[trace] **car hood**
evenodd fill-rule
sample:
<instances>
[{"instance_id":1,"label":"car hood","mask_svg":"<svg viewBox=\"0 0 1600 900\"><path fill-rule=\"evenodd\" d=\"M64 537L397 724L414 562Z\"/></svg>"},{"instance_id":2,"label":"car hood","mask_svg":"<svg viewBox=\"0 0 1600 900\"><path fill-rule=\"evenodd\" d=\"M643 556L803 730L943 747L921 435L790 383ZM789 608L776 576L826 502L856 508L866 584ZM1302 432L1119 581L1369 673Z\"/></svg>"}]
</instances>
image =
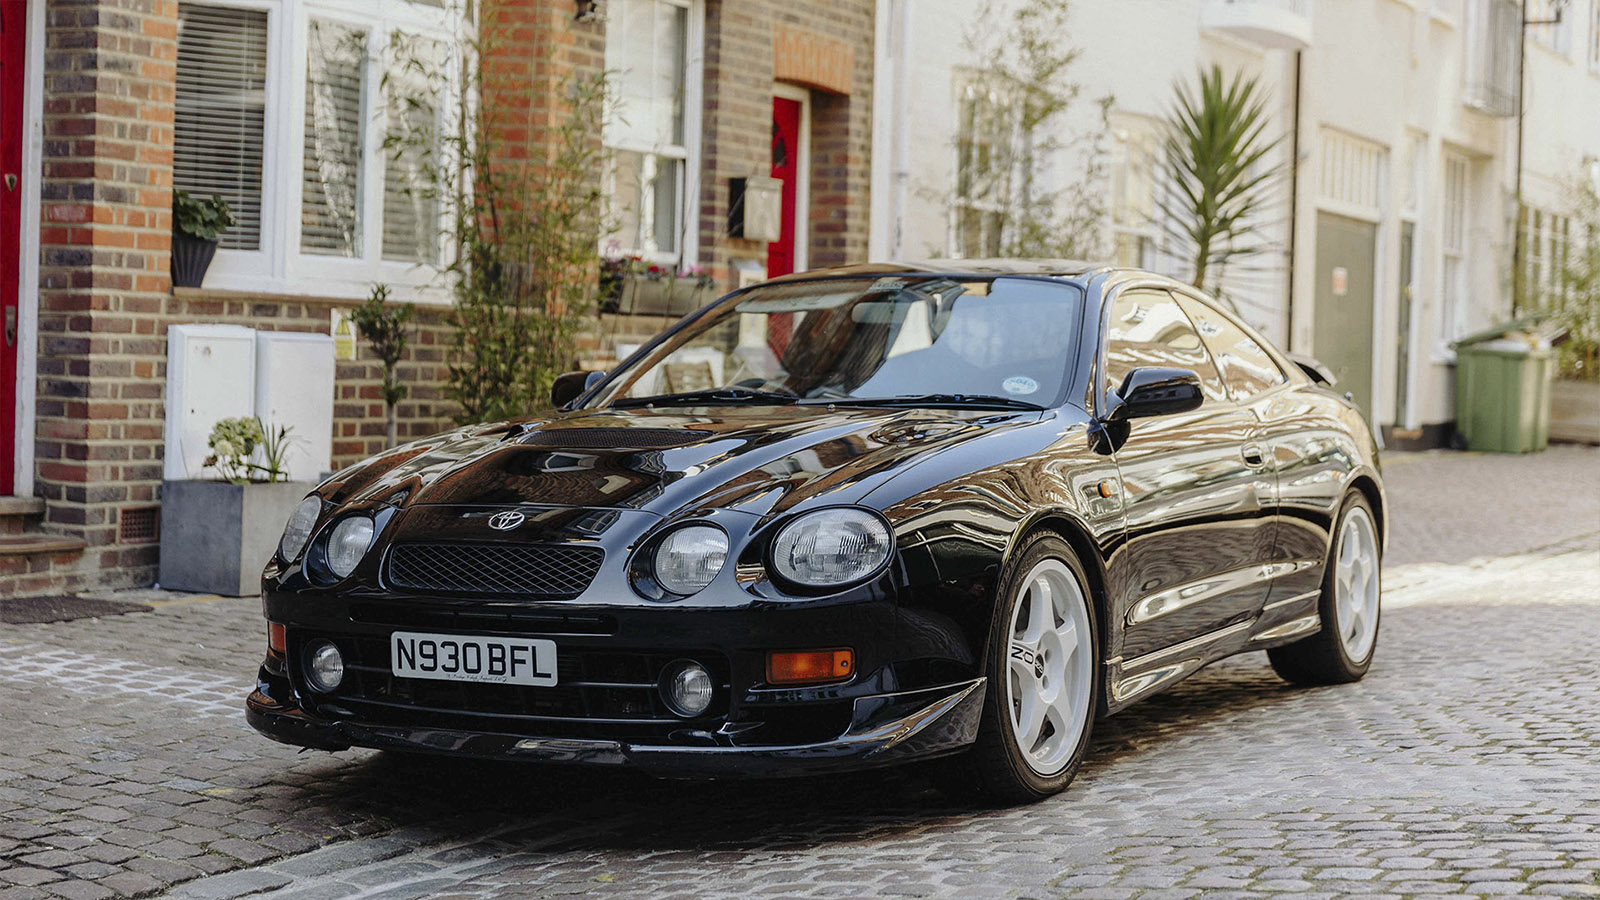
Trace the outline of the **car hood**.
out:
<instances>
[{"instance_id":1,"label":"car hood","mask_svg":"<svg viewBox=\"0 0 1600 900\"><path fill-rule=\"evenodd\" d=\"M336 474L320 489L324 497L338 504L378 503L404 507L436 505L463 506L539 505L641 510L661 516L721 508L744 510L762 516L782 513L804 502L853 503L914 462L990 435L1033 424L1048 413L975 410L755 406L583 411L487 426L474 426L394 449ZM975 468L1001 461L984 459Z\"/></svg>"}]
</instances>

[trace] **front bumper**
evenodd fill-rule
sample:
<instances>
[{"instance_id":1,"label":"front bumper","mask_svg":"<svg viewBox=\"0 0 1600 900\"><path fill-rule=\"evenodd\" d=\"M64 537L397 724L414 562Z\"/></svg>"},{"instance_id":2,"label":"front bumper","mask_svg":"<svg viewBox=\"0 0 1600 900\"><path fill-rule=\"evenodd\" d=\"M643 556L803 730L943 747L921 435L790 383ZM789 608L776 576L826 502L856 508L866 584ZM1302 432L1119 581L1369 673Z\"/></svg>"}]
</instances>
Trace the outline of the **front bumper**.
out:
<instances>
[{"instance_id":1,"label":"front bumper","mask_svg":"<svg viewBox=\"0 0 1600 900\"><path fill-rule=\"evenodd\" d=\"M732 742L701 746L682 744L570 738L543 738L524 735L410 726L384 725L318 718L302 709L287 697L274 697L288 686L263 671L258 687L247 699L247 721L265 736L284 743L331 751L360 747L483 758L558 763L626 766L657 774L685 776L783 776L861 769L956 753L976 739L985 690L984 679L901 692L856 697L849 728L832 740L807 744L741 746Z\"/></svg>"}]
</instances>

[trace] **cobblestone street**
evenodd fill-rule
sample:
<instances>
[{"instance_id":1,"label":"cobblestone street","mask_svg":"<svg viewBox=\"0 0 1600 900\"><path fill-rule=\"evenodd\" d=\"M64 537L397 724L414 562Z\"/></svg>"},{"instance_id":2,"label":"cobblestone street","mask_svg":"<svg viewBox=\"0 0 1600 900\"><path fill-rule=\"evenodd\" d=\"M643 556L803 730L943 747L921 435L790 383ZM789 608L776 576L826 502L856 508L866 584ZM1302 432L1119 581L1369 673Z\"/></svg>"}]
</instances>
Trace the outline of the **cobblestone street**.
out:
<instances>
[{"instance_id":1,"label":"cobblestone street","mask_svg":"<svg viewBox=\"0 0 1600 900\"><path fill-rule=\"evenodd\" d=\"M47 625L4 625L0 641L0 900L129 896L350 898L473 897L985 897L1164 898L1211 897L1600 896L1600 450L1565 446L1527 459L1442 452L1386 458L1393 521L1379 657L1363 683L1299 690L1276 678L1260 652L1235 658L1098 725L1091 758L1067 794L1027 808L980 812L953 806L913 771L798 781L669 782L613 774L399 758L363 751L300 754L255 735L240 710L266 639L257 600L142 592L155 611Z\"/></svg>"}]
</instances>

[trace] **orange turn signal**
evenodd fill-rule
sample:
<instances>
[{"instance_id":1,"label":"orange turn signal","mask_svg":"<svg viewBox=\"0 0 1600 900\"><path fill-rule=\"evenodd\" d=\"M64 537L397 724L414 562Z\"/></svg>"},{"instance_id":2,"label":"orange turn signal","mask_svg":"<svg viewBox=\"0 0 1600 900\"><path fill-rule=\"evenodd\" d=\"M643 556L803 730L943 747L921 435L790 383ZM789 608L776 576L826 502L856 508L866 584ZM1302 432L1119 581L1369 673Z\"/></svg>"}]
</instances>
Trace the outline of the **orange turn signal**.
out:
<instances>
[{"instance_id":1,"label":"orange turn signal","mask_svg":"<svg viewBox=\"0 0 1600 900\"><path fill-rule=\"evenodd\" d=\"M268 621L269 653L278 658L284 658L286 651L286 631L284 625Z\"/></svg>"},{"instance_id":2,"label":"orange turn signal","mask_svg":"<svg viewBox=\"0 0 1600 900\"><path fill-rule=\"evenodd\" d=\"M769 653L767 664L767 681L771 684L804 684L830 682L849 678L854 672L853 650L845 648L823 650Z\"/></svg>"}]
</instances>

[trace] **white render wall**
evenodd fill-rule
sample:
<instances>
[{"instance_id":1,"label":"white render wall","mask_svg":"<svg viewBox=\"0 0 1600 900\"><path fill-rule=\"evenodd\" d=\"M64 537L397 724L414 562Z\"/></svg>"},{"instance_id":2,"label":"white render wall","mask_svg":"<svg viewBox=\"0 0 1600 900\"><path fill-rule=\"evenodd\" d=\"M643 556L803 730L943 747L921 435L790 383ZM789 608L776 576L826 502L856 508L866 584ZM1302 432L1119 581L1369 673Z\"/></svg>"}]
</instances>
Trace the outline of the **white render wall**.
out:
<instances>
[{"instance_id":1,"label":"white render wall","mask_svg":"<svg viewBox=\"0 0 1600 900\"><path fill-rule=\"evenodd\" d=\"M1374 424L1408 429L1454 419L1452 356L1439 329L1443 156L1448 151L1470 158L1467 302L1460 328L1464 334L1509 317L1514 210L1515 119L1489 117L1462 103L1468 32L1464 0L1313 0L1312 42L1303 55L1296 253L1291 305L1286 234L1269 234L1280 252L1241 284L1228 287L1243 300L1241 312L1282 345L1312 354L1317 211L1353 212L1324 196L1318 179L1325 128L1378 145L1383 161L1376 206L1356 213L1378 224L1373 390ZM872 243L873 258L912 258L947 254L949 219L942 201L953 181L956 68L976 65L963 46L962 31L979 6L971 0L880 0ZM1294 55L1200 28L1200 0L1077 0L1065 41L1083 52L1069 73L1089 98L1112 94L1114 123L1158 119L1170 101L1173 83L1213 63L1260 77L1287 147L1292 121ZM1568 53L1560 56L1530 37L1526 44L1527 92L1524 146L1524 195L1534 206L1559 210L1568 185L1600 154L1600 75L1588 64L1589 17L1595 14L1594 0L1572 0ZM1416 226L1408 421L1395 422L1400 226L1404 217ZM1414 140L1421 156L1414 209L1405 208L1412 181L1408 160ZM1274 219L1286 226L1289 206L1286 189Z\"/></svg>"}]
</instances>

